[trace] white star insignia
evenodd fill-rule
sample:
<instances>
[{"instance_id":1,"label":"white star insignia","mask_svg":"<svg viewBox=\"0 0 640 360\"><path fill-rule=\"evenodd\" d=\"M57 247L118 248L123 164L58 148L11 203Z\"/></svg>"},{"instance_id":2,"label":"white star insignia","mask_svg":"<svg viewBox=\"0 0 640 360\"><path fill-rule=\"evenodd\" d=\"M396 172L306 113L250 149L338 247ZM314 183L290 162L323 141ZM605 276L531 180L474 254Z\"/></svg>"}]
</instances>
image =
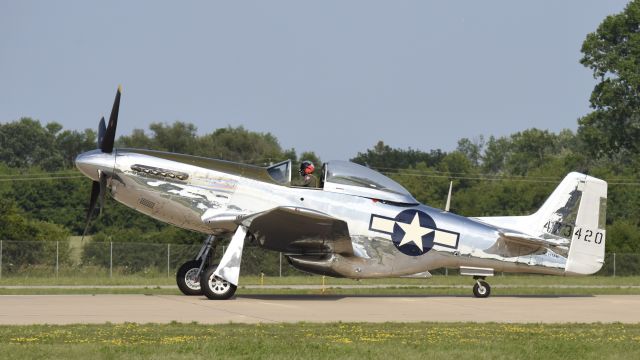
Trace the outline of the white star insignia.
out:
<instances>
[{"instance_id":1,"label":"white star insignia","mask_svg":"<svg viewBox=\"0 0 640 360\"><path fill-rule=\"evenodd\" d=\"M399 247L412 241L423 253L422 237L434 231L434 229L423 228L420 224L418 213L415 213L415 216L410 224L400 222L396 222L402 229L405 233L405 234L399 245Z\"/></svg>"}]
</instances>

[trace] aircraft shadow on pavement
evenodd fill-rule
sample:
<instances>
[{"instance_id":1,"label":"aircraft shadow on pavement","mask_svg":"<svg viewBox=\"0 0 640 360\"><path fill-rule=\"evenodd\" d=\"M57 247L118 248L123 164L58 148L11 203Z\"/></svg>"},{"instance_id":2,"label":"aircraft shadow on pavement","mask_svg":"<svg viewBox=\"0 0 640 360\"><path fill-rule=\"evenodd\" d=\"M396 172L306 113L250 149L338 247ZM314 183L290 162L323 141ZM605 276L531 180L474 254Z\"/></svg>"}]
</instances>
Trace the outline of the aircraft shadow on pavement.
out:
<instances>
[{"instance_id":1,"label":"aircraft shadow on pavement","mask_svg":"<svg viewBox=\"0 0 640 360\"><path fill-rule=\"evenodd\" d=\"M373 295L360 295L356 294L352 295L343 295L329 294L325 295L317 294L289 294L285 295L279 294L266 294L252 295L248 294L246 295L237 295L232 299L277 300L313 301L333 301L348 298L473 298L473 296L465 295L393 295L389 294ZM585 295L493 295L488 299L495 298L536 298L543 299L547 298L551 299L566 298L590 298L595 295ZM485 301L485 299L475 299L480 302Z\"/></svg>"}]
</instances>

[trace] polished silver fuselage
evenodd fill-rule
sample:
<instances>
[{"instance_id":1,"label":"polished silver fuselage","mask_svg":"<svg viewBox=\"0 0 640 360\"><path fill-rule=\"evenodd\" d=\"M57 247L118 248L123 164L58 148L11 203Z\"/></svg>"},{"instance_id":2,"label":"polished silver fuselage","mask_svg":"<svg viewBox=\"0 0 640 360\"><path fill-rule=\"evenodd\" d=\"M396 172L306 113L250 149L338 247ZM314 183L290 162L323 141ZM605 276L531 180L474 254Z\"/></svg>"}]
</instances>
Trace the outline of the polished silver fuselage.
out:
<instances>
[{"instance_id":1,"label":"polished silver fuselage","mask_svg":"<svg viewBox=\"0 0 640 360\"><path fill-rule=\"evenodd\" d=\"M230 163L220 161L208 162L201 158L177 154L157 153L146 150L119 149L110 154L97 151L84 154L76 160L78 168L89 177L97 180L98 170L108 173L108 184L115 199L125 205L161 221L183 228L209 234L220 235L233 232L238 225L236 221L240 217L270 210L279 207L293 207L311 209L347 223L354 256L359 264L344 271L340 275L355 278L368 278L412 275L443 267L452 268L468 267L489 268L496 271L563 274L566 263L566 257L549 250L534 254L507 256L493 250L502 230L476 219L463 217L421 204L400 204L357 195L333 192L323 189L293 187L275 183L261 176L257 168L241 165L235 167ZM391 219L406 209L417 209L429 215L437 224L439 228L460 234L456 247L434 245L432 249L420 256L411 256L398 251L389 234L372 230L372 216Z\"/></svg>"}]
</instances>

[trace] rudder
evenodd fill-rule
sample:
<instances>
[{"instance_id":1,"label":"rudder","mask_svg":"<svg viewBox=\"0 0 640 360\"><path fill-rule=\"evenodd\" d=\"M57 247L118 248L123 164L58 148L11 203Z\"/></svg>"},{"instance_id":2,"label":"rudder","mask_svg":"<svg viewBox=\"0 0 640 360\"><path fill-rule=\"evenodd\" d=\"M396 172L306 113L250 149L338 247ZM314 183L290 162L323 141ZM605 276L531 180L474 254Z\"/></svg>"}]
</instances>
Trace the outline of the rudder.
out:
<instances>
[{"instance_id":1,"label":"rudder","mask_svg":"<svg viewBox=\"0 0 640 360\"><path fill-rule=\"evenodd\" d=\"M606 232L605 228L606 218L607 184L605 181L595 178L587 176L584 181L579 184L578 189L582 188L582 195L572 237L565 271L566 275L573 275L578 274L583 275L593 274L600 270L604 262Z\"/></svg>"}]
</instances>

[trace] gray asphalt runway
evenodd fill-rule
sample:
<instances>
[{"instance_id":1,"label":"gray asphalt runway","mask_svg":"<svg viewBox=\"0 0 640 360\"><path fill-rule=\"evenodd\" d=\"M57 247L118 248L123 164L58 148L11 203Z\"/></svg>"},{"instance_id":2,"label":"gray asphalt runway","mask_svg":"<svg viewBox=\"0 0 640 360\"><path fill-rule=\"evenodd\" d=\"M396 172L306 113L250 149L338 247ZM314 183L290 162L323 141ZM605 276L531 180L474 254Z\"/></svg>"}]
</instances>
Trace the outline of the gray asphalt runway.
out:
<instances>
[{"instance_id":1,"label":"gray asphalt runway","mask_svg":"<svg viewBox=\"0 0 640 360\"><path fill-rule=\"evenodd\" d=\"M471 289L471 285L435 284L388 284L350 285L346 284L340 285L298 285L290 284L288 285L244 285L240 288L253 289L311 289L315 290L328 289L373 289L396 288L414 288L427 289L450 288L462 288ZM155 289L177 289L176 285L0 285L0 289L144 289L148 288ZM490 286L494 289L524 288L553 289L639 289L640 285L579 285L557 284L538 284L534 285L522 284L496 284Z\"/></svg>"},{"instance_id":2,"label":"gray asphalt runway","mask_svg":"<svg viewBox=\"0 0 640 360\"><path fill-rule=\"evenodd\" d=\"M153 323L181 322L220 323L328 322L383 322L392 321L407 322L426 321L449 322L516 322L520 323L611 322L640 323L640 295L611 295L576 297L493 297L486 299L477 299L469 297L381 296L376 297L336 296L314 296L292 295L285 296L247 295L227 301L209 301L202 297L162 295L0 295L0 324L54 324L122 322Z\"/></svg>"}]
</instances>

